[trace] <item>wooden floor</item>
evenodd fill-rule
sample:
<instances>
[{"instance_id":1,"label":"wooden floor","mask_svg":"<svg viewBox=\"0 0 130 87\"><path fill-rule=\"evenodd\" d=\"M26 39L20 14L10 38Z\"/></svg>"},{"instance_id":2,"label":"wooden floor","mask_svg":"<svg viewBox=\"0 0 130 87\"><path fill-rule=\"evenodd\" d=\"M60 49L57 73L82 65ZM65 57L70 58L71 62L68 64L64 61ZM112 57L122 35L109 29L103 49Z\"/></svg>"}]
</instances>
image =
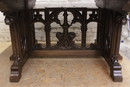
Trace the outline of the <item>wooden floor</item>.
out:
<instances>
[{"instance_id":1,"label":"wooden floor","mask_svg":"<svg viewBox=\"0 0 130 87\"><path fill-rule=\"evenodd\" d=\"M123 69L123 73L124 81L121 83L116 83L112 81L109 75L109 70L108 66L103 58L54 58L34 59L29 59L25 65L23 71L23 75L19 83L11 83L9 82L10 66L13 63L9 61L9 56L10 56L12 52L11 50L10 43L8 44L1 44L0 42L0 83L0 87L129 87L130 85L130 62L128 59L124 58L124 60L119 62L122 64Z\"/></svg>"}]
</instances>

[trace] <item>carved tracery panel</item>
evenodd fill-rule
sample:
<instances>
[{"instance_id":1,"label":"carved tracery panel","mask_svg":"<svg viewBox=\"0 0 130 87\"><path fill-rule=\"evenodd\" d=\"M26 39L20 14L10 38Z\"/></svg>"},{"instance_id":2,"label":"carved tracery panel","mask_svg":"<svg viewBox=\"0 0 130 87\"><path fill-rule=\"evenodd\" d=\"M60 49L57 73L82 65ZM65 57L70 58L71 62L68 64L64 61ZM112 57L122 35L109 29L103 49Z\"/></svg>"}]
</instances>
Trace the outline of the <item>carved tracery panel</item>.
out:
<instances>
[{"instance_id":1,"label":"carved tracery panel","mask_svg":"<svg viewBox=\"0 0 130 87\"><path fill-rule=\"evenodd\" d=\"M90 46L86 46L86 37L87 37L86 33L88 29L87 27L90 22L97 22L99 21L98 16L98 10L96 9L79 8L78 8L47 8L43 9L34 9L32 10L34 14L33 21L34 22L32 23L39 22L43 23L45 27L44 28L46 40L46 47L43 46L38 43L36 44L36 48L39 49L71 49L90 49L90 48L95 45ZM53 31L52 25L55 23L59 26L60 26L63 32L56 32L55 36L52 36L57 38L57 41L55 45L52 45L51 40L52 40L51 36L51 32ZM80 45L79 45L75 42L76 34L71 28L74 25L78 23L79 24L80 30L81 36L81 40L79 40Z\"/></svg>"}]
</instances>

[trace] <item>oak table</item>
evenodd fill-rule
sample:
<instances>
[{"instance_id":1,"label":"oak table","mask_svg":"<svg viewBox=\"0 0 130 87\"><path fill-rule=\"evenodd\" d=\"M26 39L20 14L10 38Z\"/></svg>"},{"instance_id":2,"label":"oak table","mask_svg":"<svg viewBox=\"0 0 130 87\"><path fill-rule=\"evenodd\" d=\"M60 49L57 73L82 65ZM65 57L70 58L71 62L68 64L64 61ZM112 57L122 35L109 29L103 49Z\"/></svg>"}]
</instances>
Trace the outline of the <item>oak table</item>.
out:
<instances>
[{"instance_id":1,"label":"oak table","mask_svg":"<svg viewBox=\"0 0 130 87\"><path fill-rule=\"evenodd\" d=\"M56 3L52 3L50 2L49 6L45 4L37 5L41 7L40 8L36 8L35 3L38 4L37 1L33 0L0 0L0 11L2 11L5 16L5 23L10 26L10 30L12 45L13 54L10 58L10 60L14 61L11 67L10 80L12 82L17 82L21 79L23 65L25 64L27 59L31 56L32 57L40 57L47 56L51 57L68 56L78 56L76 57L86 56L99 55L104 57L110 67L110 74L114 82L121 82L123 79L121 70L122 68L118 61L121 57L119 53L120 40L122 28L122 24L126 22L126 17L127 13L130 9L130 0L79 0L76 2L65 3L57 5ZM88 29L87 27L90 22L97 22L97 35L95 43L92 43L89 45L86 44L86 39L87 35L86 34ZM35 33L35 29L34 25L36 22L40 22L44 24L44 28L46 40L44 45L36 40ZM79 45L73 40L76 36L75 32L70 32L69 29L74 23L80 23L81 25L81 45ZM55 37L58 39L57 43L54 45L51 44L51 24L54 22L58 24L62 27L63 32L57 32ZM72 21L68 23L68 12L69 14L70 12L73 17ZM63 13L63 22L60 21L59 17L58 17L61 12ZM92 1L95 5L90 5ZM94 67L97 68L99 67Z\"/></svg>"}]
</instances>

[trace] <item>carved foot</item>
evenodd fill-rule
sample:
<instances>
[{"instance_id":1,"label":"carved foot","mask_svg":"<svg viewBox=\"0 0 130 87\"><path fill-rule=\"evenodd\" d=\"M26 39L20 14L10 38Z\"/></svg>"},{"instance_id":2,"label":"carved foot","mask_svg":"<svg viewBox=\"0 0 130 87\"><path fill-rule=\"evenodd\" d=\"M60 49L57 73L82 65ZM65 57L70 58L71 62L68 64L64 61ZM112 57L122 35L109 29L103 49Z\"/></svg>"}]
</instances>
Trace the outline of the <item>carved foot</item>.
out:
<instances>
[{"instance_id":1,"label":"carved foot","mask_svg":"<svg viewBox=\"0 0 130 87\"><path fill-rule=\"evenodd\" d=\"M14 63L11 67L11 73L10 78L10 82L19 82L19 81L21 77L21 69L18 63L16 64Z\"/></svg>"},{"instance_id":2,"label":"carved foot","mask_svg":"<svg viewBox=\"0 0 130 87\"><path fill-rule=\"evenodd\" d=\"M111 69L111 76L114 82L122 82L123 80L122 73L121 69L122 69L121 65L119 63L115 63Z\"/></svg>"}]
</instances>

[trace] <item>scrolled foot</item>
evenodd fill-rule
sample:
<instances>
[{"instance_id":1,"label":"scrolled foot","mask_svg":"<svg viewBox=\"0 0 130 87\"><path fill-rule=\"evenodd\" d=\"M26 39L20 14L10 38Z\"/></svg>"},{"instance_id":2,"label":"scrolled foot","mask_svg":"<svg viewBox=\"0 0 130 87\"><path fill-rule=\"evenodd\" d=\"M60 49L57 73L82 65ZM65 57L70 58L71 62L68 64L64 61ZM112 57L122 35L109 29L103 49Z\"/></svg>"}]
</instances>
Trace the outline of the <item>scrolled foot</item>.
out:
<instances>
[{"instance_id":1,"label":"scrolled foot","mask_svg":"<svg viewBox=\"0 0 130 87\"><path fill-rule=\"evenodd\" d=\"M19 81L21 77L21 69L18 64L13 64L11 67L10 82L19 82Z\"/></svg>"},{"instance_id":2,"label":"scrolled foot","mask_svg":"<svg viewBox=\"0 0 130 87\"><path fill-rule=\"evenodd\" d=\"M20 78L21 78L21 74L17 71L12 71L10 77L10 82L19 82Z\"/></svg>"},{"instance_id":3,"label":"scrolled foot","mask_svg":"<svg viewBox=\"0 0 130 87\"><path fill-rule=\"evenodd\" d=\"M123 80L122 73L121 69L122 69L121 65L118 63L114 64L114 65L111 69L111 76L114 82L122 82Z\"/></svg>"}]
</instances>

